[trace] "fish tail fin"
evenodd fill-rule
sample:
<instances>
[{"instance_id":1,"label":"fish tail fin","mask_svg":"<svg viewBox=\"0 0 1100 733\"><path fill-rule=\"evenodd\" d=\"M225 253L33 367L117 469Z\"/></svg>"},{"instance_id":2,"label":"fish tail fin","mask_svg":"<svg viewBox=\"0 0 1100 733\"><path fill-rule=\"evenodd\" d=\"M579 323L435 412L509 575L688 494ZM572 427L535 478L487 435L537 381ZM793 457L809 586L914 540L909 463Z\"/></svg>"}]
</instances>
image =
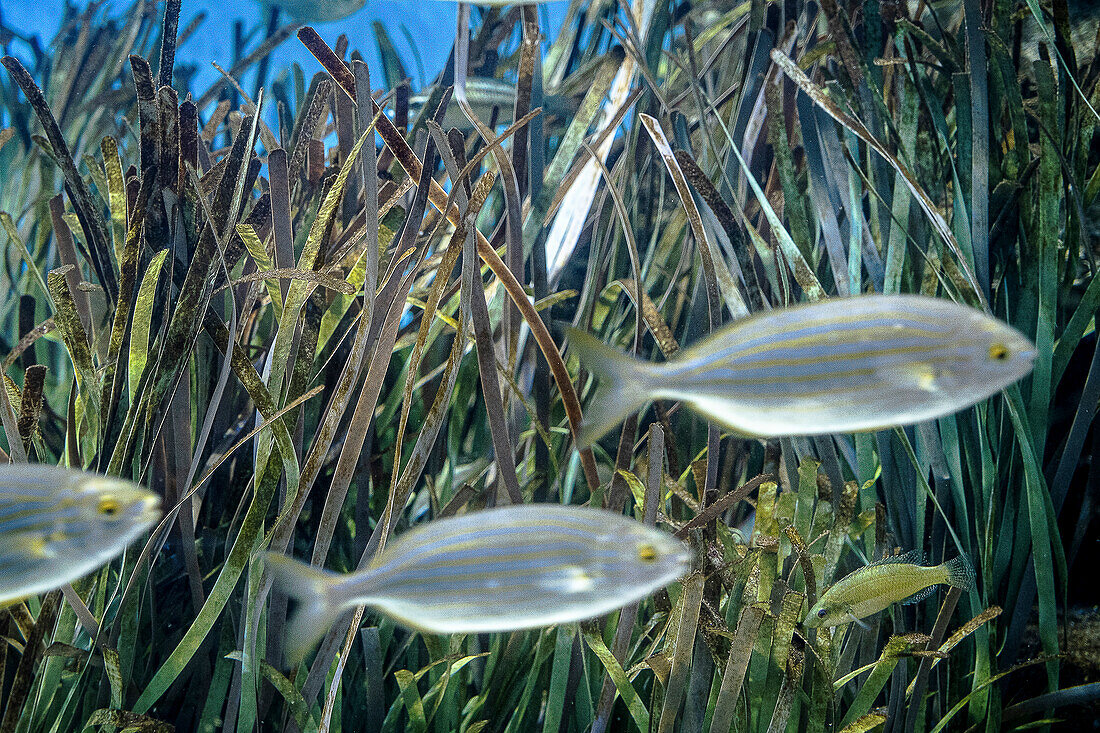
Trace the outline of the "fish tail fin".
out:
<instances>
[{"instance_id":1,"label":"fish tail fin","mask_svg":"<svg viewBox=\"0 0 1100 733\"><path fill-rule=\"evenodd\" d=\"M581 449L591 446L594 442L633 412L637 411L649 401L651 393L650 380L646 379L650 368L648 364L618 351L585 332L570 327L567 331L571 349L575 351L585 367L600 380L595 395L585 412L576 445Z\"/></svg>"},{"instance_id":2,"label":"fish tail fin","mask_svg":"<svg viewBox=\"0 0 1100 733\"><path fill-rule=\"evenodd\" d=\"M945 563L945 567L947 571L947 584L965 591L969 590L973 587L975 580L975 572L973 566L965 555L960 555Z\"/></svg>"},{"instance_id":3,"label":"fish tail fin","mask_svg":"<svg viewBox=\"0 0 1100 733\"><path fill-rule=\"evenodd\" d=\"M279 589L298 602L298 608L287 627L285 634L285 652L288 663L294 668L303 661L305 656L336 620L343 608L333 597L334 574L282 554L266 553L265 564Z\"/></svg>"}]
</instances>

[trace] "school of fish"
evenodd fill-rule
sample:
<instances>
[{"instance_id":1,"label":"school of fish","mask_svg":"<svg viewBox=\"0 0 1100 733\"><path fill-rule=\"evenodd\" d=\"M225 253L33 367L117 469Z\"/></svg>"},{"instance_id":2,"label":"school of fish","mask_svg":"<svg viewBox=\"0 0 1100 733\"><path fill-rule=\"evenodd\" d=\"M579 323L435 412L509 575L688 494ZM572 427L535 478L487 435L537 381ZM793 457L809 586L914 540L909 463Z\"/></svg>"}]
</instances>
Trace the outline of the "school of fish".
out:
<instances>
[{"instance_id":1,"label":"school of fish","mask_svg":"<svg viewBox=\"0 0 1100 733\"><path fill-rule=\"evenodd\" d=\"M347 574L328 572L279 554L267 554L266 563L278 586L301 603L286 636L290 660L300 659L343 611L361 605L368 606L411 628L432 633L500 632L558 624L596 617L640 599L686 574L692 555L677 538L625 516L598 509L552 504L528 504L502 507L429 522L408 531L387 544L368 569Z\"/></svg>"},{"instance_id":2,"label":"school of fish","mask_svg":"<svg viewBox=\"0 0 1100 733\"><path fill-rule=\"evenodd\" d=\"M872 295L832 299L759 313L730 324L664 363L652 363L622 354L585 333L571 328L568 336L582 363L600 379L598 391L585 414L578 442L583 448L654 399L680 401L704 416L743 435L773 437L870 431L920 422L948 415L989 397L1030 373L1035 355L1034 345L1016 329L978 310L943 299L911 295Z\"/></svg>"},{"instance_id":3,"label":"school of fish","mask_svg":"<svg viewBox=\"0 0 1100 733\"><path fill-rule=\"evenodd\" d=\"M24 598L57 588L92 572L122 553L127 546L150 528L160 518L160 499L156 495L129 481L43 464L0 464L0 609Z\"/></svg>"},{"instance_id":4,"label":"school of fish","mask_svg":"<svg viewBox=\"0 0 1100 733\"><path fill-rule=\"evenodd\" d=\"M873 430L936 418L975 404L1028 374L1036 351L1026 336L991 316L943 299L900 295L835 299L761 313L729 325L665 363L650 363L621 354L585 333L571 329L569 336L583 363L600 379L599 389L583 423L579 444L587 445L653 399L680 400L703 415L742 434L765 436L805 435ZM501 632L570 622L598 616L636 601L686 574L692 559L687 547L670 535L619 514L577 506L530 504L479 511L423 524L395 538L364 571L342 574L316 568L283 555L268 553L264 559L278 586L300 603L287 635L289 658L300 659L344 610L364 604L413 629L434 633ZM157 496L130 482L50 465L0 465L0 607L73 581L112 560L157 520L161 508ZM965 557L925 568L917 551L862 567L831 586L805 616L806 627L827 627L860 620L894 603L918 601L940 584L969 589L975 574Z\"/></svg>"}]
</instances>

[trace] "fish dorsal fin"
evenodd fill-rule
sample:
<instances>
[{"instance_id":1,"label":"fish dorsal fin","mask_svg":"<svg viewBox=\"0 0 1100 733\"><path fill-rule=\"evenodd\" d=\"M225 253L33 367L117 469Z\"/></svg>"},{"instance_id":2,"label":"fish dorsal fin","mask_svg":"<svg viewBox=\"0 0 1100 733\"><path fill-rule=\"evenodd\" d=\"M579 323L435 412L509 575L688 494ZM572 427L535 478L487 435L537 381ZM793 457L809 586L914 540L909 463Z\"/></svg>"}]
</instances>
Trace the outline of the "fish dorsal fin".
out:
<instances>
[{"instance_id":1,"label":"fish dorsal fin","mask_svg":"<svg viewBox=\"0 0 1100 733\"><path fill-rule=\"evenodd\" d=\"M900 602L903 605L911 605L919 602L929 597L935 590L938 586L936 583L921 590L905 599Z\"/></svg>"},{"instance_id":2,"label":"fish dorsal fin","mask_svg":"<svg viewBox=\"0 0 1100 733\"><path fill-rule=\"evenodd\" d=\"M923 552L918 549L903 554L887 556L881 559L868 564L867 567L894 564L915 564L919 565L923 564Z\"/></svg>"}]
</instances>

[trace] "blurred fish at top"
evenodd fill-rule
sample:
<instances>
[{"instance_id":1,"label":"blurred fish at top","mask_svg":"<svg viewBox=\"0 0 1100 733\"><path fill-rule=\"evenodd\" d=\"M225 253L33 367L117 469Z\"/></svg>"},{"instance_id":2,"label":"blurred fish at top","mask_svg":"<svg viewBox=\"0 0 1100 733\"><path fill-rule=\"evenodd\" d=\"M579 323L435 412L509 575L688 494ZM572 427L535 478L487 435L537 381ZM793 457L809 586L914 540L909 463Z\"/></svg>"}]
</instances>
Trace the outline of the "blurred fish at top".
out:
<instances>
[{"instance_id":1,"label":"blurred fish at top","mask_svg":"<svg viewBox=\"0 0 1100 733\"><path fill-rule=\"evenodd\" d=\"M851 298L838 298L760 313L732 323L664 363L650 363L624 355L587 334L571 328L569 337L582 362L601 380L597 392L585 414L578 443L583 448L654 399L678 400L710 419L744 435L768 437L870 431L915 423L948 415L987 398L1031 372L1035 346L1016 329L980 311L947 300L914 295L873 295Z\"/></svg>"},{"instance_id":2,"label":"blurred fish at top","mask_svg":"<svg viewBox=\"0 0 1100 733\"><path fill-rule=\"evenodd\" d=\"M287 632L288 659L294 664L346 609L367 605L414 629L434 633L502 632L577 621L598 616L640 599L686 574L692 555L675 537L618 514L602 510L553 504L531 504L502 507L428 522L390 541L368 569L347 574L332 573L282 555L268 553L264 561L281 589L302 603Z\"/></svg>"},{"instance_id":3,"label":"blurred fish at top","mask_svg":"<svg viewBox=\"0 0 1100 733\"><path fill-rule=\"evenodd\" d=\"M466 81L467 98L477 117L484 123L489 122L495 107L497 111L497 125L511 125L516 96L516 85L492 77L469 77ZM544 115L566 116L575 112L578 106L571 98L561 95L548 94L543 96L540 106ZM446 109L442 126L446 129L453 127L463 130L471 129L472 125L456 101L452 99ZM409 99L410 116L419 114L425 103L429 103L435 87L433 85L423 92L412 95Z\"/></svg>"},{"instance_id":4,"label":"blurred fish at top","mask_svg":"<svg viewBox=\"0 0 1100 733\"><path fill-rule=\"evenodd\" d=\"M43 464L0 464L0 607L33 595L51 590L91 573L123 552L128 545L151 527L160 517L160 500L156 495L129 481Z\"/></svg>"},{"instance_id":5,"label":"blurred fish at top","mask_svg":"<svg viewBox=\"0 0 1100 733\"><path fill-rule=\"evenodd\" d=\"M330 22L343 19L353 14L365 6L365 0L261 0L261 5L268 7L277 7L287 12L297 21L307 24Z\"/></svg>"}]
</instances>

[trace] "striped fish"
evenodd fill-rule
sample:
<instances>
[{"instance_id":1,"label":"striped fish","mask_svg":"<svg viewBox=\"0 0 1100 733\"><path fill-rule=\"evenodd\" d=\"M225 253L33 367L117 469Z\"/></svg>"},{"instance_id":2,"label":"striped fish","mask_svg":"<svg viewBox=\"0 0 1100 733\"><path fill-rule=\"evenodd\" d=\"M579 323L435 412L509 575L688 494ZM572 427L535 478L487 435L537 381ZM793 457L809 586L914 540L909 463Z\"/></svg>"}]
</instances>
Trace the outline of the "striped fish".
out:
<instances>
[{"instance_id":1,"label":"striped fish","mask_svg":"<svg viewBox=\"0 0 1100 733\"><path fill-rule=\"evenodd\" d=\"M859 620L880 611L894 603L912 604L922 600L932 593L936 586L944 584L967 591L973 586L975 575L973 568L965 556L960 555L949 561L936 566L922 566L922 551L915 550L907 554L889 557L858 569L832 585L808 613L803 623L807 627L830 627L852 622L862 625Z\"/></svg>"},{"instance_id":2,"label":"striped fish","mask_svg":"<svg viewBox=\"0 0 1100 733\"><path fill-rule=\"evenodd\" d=\"M0 464L0 607L55 588L89 574L117 556L134 540L152 526L160 515L160 500L156 495L131 482L55 466L36 464Z\"/></svg>"},{"instance_id":3,"label":"striped fish","mask_svg":"<svg viewBox=\"0 0 1100 733\"><path fill-rule=\"evenodd\" d=\"M488 124L495 106L498 111L497 124L511 125L516 96L516 85L491 77L469 77L466 81L467 98L475 113L482 122ZM545 94L540 105L544 113L562 116L576 112L577 105L569 98L561 95ZM443 122L444 130L454 126L461 130L470 130L472 126L456 101L452 99L445 112ZM415 116L429 100L435 88L434 85L423 92L412 95L409 99L410 114Z\"/></svg>"},{"instance_id":4,"label":"striped fish","mask_svg":"<svg viewBox=\"0 0 1100 733\"><path fill-rule=\"evenodd\" d=\"M585 415L578 443L584 447L654 399L680 400L708 418L746 436L785 436L867 431L911 424L947 415L983 400L1030 373L1035 355L1034 345L1014 328L977 310L946 300L913 295L875 295L844 299L834 299L757 314L728 325L666 363L649 363L626 356L584 333L571 328L568 335L581 360L601 380L598 391Z\"/></svg>"},{"instance_id":5,"label":"striped fish","mask_svg":"<svg viewBox=\"0 0 1100 733\"><path fill-rule=\"evenodd\" d=\"M365 5L365 0L258 0L266 15L272 5L288 12L296 20L305 24L311 24L331 22L343 19L355 13Z\"/></svg>"},{"instance_id":6,"label":"striped fish","mask_svg":"<svg viewBox=\"0 0 1100 733\"><path fill-rule=\"evenodd\" d=\"M599 616L637 600L672 582L687 571L691 554L676 538L626 517L602 510L552 504L534 504L502 507L429 522L399 536L385 547L369 568L346 575L321 570L283 555L269 553L265 559L277 585L301 603L287 635L288 658L297 663L344 610L365 604L411 628L432 633L500 632L558 624Z\"/></svg>"}]
</instances>

